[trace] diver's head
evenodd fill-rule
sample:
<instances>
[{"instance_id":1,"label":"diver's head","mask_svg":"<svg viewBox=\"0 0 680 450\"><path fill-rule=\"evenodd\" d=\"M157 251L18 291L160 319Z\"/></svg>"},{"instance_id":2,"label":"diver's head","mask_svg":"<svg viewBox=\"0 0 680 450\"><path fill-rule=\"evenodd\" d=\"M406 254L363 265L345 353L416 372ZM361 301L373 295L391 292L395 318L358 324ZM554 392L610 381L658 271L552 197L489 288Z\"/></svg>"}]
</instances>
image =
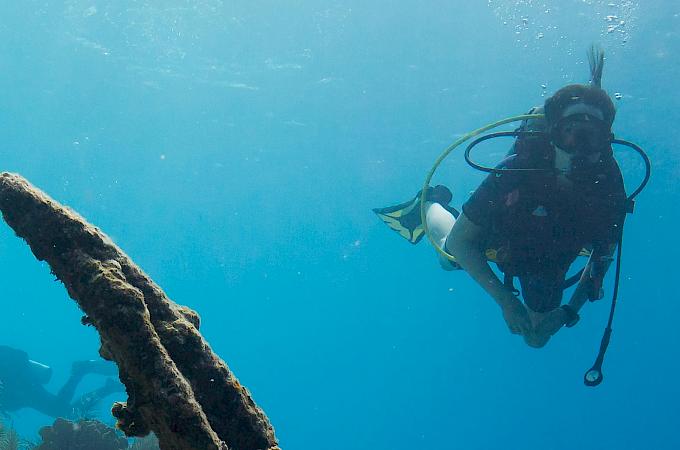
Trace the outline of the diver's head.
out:
<instances>
[{"instance_id":1,"label":"diver's head","mask_svg":"<svg viewBox=\"0 0 680 450\"><path fill-rule=\"evenodd\" d=\"M598 160L600 155L609 151L612 138L611 128L616 114L613 102L605 91L598 87L590 85L573 84L564 87L559 90L551 97L547 99L544 106L546 119L552 144L568 154L587 159Z\"/></svg>"}]
</instances>

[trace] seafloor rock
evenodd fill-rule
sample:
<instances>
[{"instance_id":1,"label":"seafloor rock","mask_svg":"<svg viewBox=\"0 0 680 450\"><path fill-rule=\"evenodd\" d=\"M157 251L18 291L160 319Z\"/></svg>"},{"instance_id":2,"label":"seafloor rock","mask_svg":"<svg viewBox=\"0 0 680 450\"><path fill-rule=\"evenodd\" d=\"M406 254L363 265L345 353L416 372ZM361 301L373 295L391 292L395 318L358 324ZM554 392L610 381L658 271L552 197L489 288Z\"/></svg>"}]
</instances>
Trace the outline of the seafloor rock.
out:
<instances>
[{"instance_id":1,"label":"seafloor rock","mask_svg":"<svg viewBox=\"0 0 680 450\"><path fill-rule=\"evenodd\" d=\"M142 438L136 438L130 448L130 450L159 450L159 446L158 441L154 434L152 433Z\"/></svg>"},{"instance_id":2,"label":"seafloor rock","mask_svg":"<svg viewBox=\"0 0 680 450\"><path fill-rule=\"evenodd\" d=\"M55 276L64 283L70 295L85 313L83 323L93 325L100 333L102 357L116 362L128 394L128 402L115 404L112 411L118 422L117 426L129 436L143 436L153 430L163 450L215 450L229 448L233 450L275 449L277 444L273 429L264 413L256 406L249 393L237 380L222 360L214 353L198 331L199 320L196 313L171 301L159 287L120 249L104 234L75 213L57 203L18 175L2 173L0 177L0 210L5 220L28 244L36 257L47 262Z\"/></svg>"},{"instance_id":3,"label":"seafloor rock","mask_svg":"<svg viewBox=\"0 0 680 450\"><path fill-rule=\"evenodd\" d=\"M81 420L77 422L73 422L63 419L57 418L52 426L43 427L39 432L43 442L36 447L36 450L120 450L128 449L128 443L125 438L117 434L115 430L96 420Z\"/></svg>"}]
</instances>

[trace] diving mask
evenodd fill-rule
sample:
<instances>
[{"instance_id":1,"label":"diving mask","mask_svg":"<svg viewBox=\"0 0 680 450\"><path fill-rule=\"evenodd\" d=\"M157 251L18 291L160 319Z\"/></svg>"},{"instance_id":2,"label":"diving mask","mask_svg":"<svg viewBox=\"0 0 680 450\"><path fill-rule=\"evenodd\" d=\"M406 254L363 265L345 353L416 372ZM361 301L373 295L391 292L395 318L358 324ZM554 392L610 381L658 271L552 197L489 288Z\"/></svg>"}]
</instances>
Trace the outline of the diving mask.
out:
<instances>
[{"instance_id":1,"label":"diving mask","mask_svg":"<svg viewBox=\"0 0 680 450\"><path fill-rule=\"evenodd\" d=\"M605 150L611 142L613 136L609 127L605 122L589 114L574 114L561 118L552 129L551 135L552 143L569 154L591 155Z\"/></svg>"}]
</instances>

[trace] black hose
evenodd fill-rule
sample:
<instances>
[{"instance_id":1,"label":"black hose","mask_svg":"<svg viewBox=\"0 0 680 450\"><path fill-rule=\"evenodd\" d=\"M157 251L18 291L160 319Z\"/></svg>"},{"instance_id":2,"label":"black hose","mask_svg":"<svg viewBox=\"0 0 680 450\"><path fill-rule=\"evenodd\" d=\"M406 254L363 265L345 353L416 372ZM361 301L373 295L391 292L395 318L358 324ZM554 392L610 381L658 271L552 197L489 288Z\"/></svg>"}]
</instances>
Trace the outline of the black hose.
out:
<instances>
[{"instance_id":1,"label":"black hose","mask_svg":"<svg viewBox=\"0 0 680 450\"><path fill-rule=\"evenodd\" d=\"M586 266L585 266L581 269L575 274L567 279L563 282L562 289L565 290L573 286L579 282L586 268Z\"/></svg>"},{"instance_id":2,"label":"black hose","mask_svg":"<svg viewBox=\"0 0 680 450\"><path fill-rule=\"evenodd\" d=\"M612 331L612 325L618 296L620 276L621 266L621 259L623 236L623 225L622 223L621 234L619 238L617 251L615 279L611 307L608 322L602 338L598 355L594 364L584 375L584 385L591 387L595 387L603 381L602 366L607 349L609 344Z\"/></svg>"},{"instance_id":3,"label":"black hose","mask_svg":"<svg viewBox=\"0 0 680 450\"><path fill-rule=\"evenodd\" d=\"M604 359L611 337L613 320L618 297L621 267L621 258L624 226L622 221L621 228L621 233L619 237L616 262L616 269L613 294L611 307L607 325L603 334L598 355L594 364L584 375L584 385L591 387L595 387L603 381L602 366ZM646 173L644 179L635 191L631 195L627 197L627 212L632 213L635 197L642 191L649 181L651 174L651 163L645 152L637 145L627 141L615 139L611 143L627 146L635 150L642 158L645 164Z\"/></svg>"},{"instance_id":4,"label":"black hose","mask_svg":"<svg viewBox=\"0 0 680 450\"><path fill-rule=\"evenodd\" d=\"M645 188L650 178L651 174L651 162L648 156L641 147L631 142L623 140L617 139L613 139L611 144L623 145L633 149L640 155L644 162L646 171L644 179L638 187L627 199L630 202L634 201L635 197Z\"/></svg>"},{"instance_id":5,"label":"black hose","mask_svg":"<svg viewBox=\"0 0 680 450\"><path fill-rule=\"evenodd\" d=\"M527 131L510 131L506 132L497 132L484 135L472 141L467 147L464 153L465 160L469 165L475 169L486 173L503 174L510 173L553 172L553 169L525 168L503 169L493 168L480 165L471 160L470 155L472 148L484 141L494 138L501 137L521 137L544 136L545 132Z\"/></svg>"}]
</instances>

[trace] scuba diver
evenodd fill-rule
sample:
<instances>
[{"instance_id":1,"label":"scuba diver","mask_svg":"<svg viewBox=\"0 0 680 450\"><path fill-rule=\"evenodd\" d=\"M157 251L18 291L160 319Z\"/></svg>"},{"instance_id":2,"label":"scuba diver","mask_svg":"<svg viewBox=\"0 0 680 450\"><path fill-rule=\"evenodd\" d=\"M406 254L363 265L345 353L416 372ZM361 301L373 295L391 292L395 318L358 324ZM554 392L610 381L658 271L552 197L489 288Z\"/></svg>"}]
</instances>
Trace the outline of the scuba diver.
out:
<instances>
[{"instance_id":1,"label":"scuba diver","mask_svg":"<svg viewBox=\"0 0 680 450\"><path fill-rule=\"evenodd\" d=\"M11 412L24 408L30 408L52 417L71 418L92 409L103 398L111 394L122 390L120 383L109 377L102 387L93 391L86 393L75 402L71 404L76 388L86 374L96 374L106 376L117 376L117 368L114 364L101 360L77 361L73 363L69 378L56 395L49 392L44 387L52 377L52 369L44 364L31 360L24 351L0 344L0 412L4 413Z\"/></svg>"},{"instance_id":2,"label":"scuba diver","mask_svg":"<svg viewBox=\"0 0 680 450\"><path fill-rule=\"evenodd\" d=\"M600 367L608 344L618 288L622 234L625 215L633 210L633 199L648 181L650 165L646 154L634 144L616 139L611 131L616 112L612 99L601 86L604 52L594 47L589 52L591 78L589 84L572 84L559 89L540 106L532 109L516 131L495 133L476 139L466 150L465 159L471 166L490 173L463 205L461 213L449 205L453 194L443 185L429 187L429 182L438 164L460 143L498 125L520 119L511 118L469 133L447 149L430 173L424 188L412 200L395 206L372 210L389 226L415 245L426 234L439 253L441 266L446 270L463 269L489 294L501 309L504 320L512 333L521 335L529 346L537 348L545 346L551 337L564 326L572 328L578 321L581 308L587 300L595 301L603 297L603 279L612 261L617 260L617 272L610 317L595 366L586 373L585 383L595 387L602 379ZM622 174L613 155L612 144L621 144L635 149L644 159L647 169L645 180L631 196L626 196ZM495 168L480 166L469 159L471 148L488 139L503 136L516 137L508 156ZM575 275L567 278L568 270L579 255L589 256L588 264ZM568 302L562 305L563 291L576 283L576 287ZM489 263L494 261L503 276L498 276ZM513 285L516 277L519 281L520 291Z\"/></svg>"}]
</instances>

